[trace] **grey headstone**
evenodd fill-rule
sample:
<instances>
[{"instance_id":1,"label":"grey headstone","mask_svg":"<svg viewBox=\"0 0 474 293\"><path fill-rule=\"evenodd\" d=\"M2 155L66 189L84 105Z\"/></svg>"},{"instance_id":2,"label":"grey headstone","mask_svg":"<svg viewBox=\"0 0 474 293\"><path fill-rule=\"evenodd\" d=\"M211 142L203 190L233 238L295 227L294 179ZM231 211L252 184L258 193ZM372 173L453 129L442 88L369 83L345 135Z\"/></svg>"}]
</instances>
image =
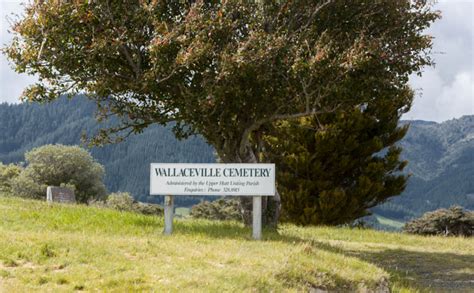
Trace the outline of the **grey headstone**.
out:
<instances>
[{"instance_id":1,"label":"grey headstone","mask_svg":"<svg viewBox=\"0 0 474 293\"><path fill-rule=\"evenodd\" d=\"M75 195L73 190L67 188L61 187L48 186L47 189L47 200L48 202L69 203L76 203Z\"/></svg>"}]
</instances>

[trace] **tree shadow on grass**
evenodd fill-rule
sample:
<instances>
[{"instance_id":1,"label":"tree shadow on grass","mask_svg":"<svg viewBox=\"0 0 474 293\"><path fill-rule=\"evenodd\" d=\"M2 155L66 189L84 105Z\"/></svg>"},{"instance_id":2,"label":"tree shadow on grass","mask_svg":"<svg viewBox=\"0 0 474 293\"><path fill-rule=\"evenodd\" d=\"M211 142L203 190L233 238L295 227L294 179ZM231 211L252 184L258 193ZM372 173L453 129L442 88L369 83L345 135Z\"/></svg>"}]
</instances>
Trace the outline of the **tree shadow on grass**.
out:
<instances>
[{"instance_id":1,"label":"tree shadow on grass","mask_svg":"<svg viewBox=\"0 0 474 293\"><path fill-rule=\"evenodd\" d=\"M217 221L197 220L189 221L185 220L179 221L179 220L174 222L173 230L173 234L180 235L180 234L189 235L202 235L210 238L221 239L251 239L251 228L246 227L239 223L230 221Z\"/></svg>"},{"instance_id":2,"label":"tree shadow on grass","mask_svg":"<svg viewBox=\"0 0 474 293\"><path fill-rule=\"evenodd\" d=\"M180 235L202 235L210 238L219 239L252 240L252 227L245 226L241 223L233 221L217 221L193 219L193 221L183 220L174 221L173 228L173 234ZM285 235L280 234L276 229L268 228L263 228L262 235L262 241L279 241L297 243L305 242L306 240L302 238Z\"/></svg>"},{"instance_id":3,"label":"tree shadow on grass","mask_svg":"<svg viewBox=\"0 0 474 293\"><path fill-rule=\"evenodd\" d=\"M474 255L464 255L452 253L415 251L402 249L388 249L378 248L374 250L366 249L360 250L356 249L352 250L335 245L326 242L279 234L276 230L265 229L263 233L265 241L280 241L292 244L306 244L318 249L348 257L354 257L383 269L391 275L391 281L393 286L425 291L446 292L474 292ZM199 234L216 239L243 239L252 240L250 227L246 227L236 222L230 222L194 221L190 223L178 220L175 224L175 234L195 235ZM347 283L347 280L340 280L341 283Z\"/></svg>"},{"instance_id":4,"label":"tree shadow on grass","mask_svg":"<svg viewBox=\"0 0 474 293\"><path fill-rule=\"evenodd\" d=\"M391 275L391 282L398 288L403 287L415 290L425 290L431 292L474 292L474 255L464 255L452 253L425 252L400 249L385 249L372 251L368 250L355 250L346 249L323 242L315 241L309 241L314 248L323 250L334 253L342 254L345 256L354 257L383 269Z\"/></svg>"},{"instance_id":5,"label":"tree shadow on grass","mask_svg":"<svg viewBox=\"0 0 474 293\"><path fill-rule=\"evenodd\" d=\"M408 282L424 288L438 292L474 292L474 255L463 255L452 253L422 252L418 251L411 251L400 249L389 249L385 250L371 252L363 251L349 251L345 254L365 260L383 268L390 273L396 278L408 280Z\"/></svg>"}]
</instances>

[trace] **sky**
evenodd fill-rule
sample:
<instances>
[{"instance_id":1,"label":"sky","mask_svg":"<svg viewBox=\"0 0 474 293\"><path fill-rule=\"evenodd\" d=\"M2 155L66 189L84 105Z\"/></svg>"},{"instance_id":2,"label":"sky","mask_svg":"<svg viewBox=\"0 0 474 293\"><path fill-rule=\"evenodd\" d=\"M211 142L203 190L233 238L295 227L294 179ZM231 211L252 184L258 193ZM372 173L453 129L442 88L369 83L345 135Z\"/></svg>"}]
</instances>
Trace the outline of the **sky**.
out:
<instances>
[{"instance_id":1,"label":"sky","mask_svg":"<svg viewBox=\"0 0 474 293\"><path fill-rule=\"evenodd\" d=\"M434 7L442 12L442 19L433 24L428 33L434 37L434 52L433 57L436 63L434 67L425 68L422 77L412 76L409 83L416 92L416 96L411 110L404 115L403 119L418 120L425 120L441 122L466 115L474 115L474 20L474 0L444 0L437 3ZM20 75L13 71L5 56L0 55L0 102L17 103L24 88L35 81L35 78L24 74ZM21 14L23 7L20 0L0 0L0 43L2 47L12 39L8 32L9 24L8 20L12 13Z\"/></svg>"}]
</instances>

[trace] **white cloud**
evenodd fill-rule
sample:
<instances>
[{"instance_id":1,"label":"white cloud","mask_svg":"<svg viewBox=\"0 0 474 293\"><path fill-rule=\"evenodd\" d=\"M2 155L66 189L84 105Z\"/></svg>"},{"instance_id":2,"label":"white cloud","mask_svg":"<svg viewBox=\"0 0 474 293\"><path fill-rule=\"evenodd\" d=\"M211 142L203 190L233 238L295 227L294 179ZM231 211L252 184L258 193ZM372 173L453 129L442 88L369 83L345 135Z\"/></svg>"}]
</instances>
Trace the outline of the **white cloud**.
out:
<instances>
[{"instance_id":1,"label":"white cloud","mask_svg":"<svg viewBox=\"0 0 474 293\"><path fill-rule=\"evenodd\" d=\"M417 119L433 121L444 121L464 115L474 114L474 78L472 72L466 71L458 72L450 82L445 81L437 70L431 69L425 72L423 78L417 78L412 80L412 87L417 90L422 89L422 93L418 93L413 107L411 111L405 115L404 119Z\"/></svg>"},{"instance_id":2,"label":"white cloud","mask_svg":"<svg viewBox=\"0 0 474 293\"><path fill-rule=\"evenodd\" d=\"M6 57L2 54L0 54L0 102L8 102L12 103L19 102L19 98L24 89L29 85L35 82L37 78L23 74L17 74L11 67ZM0 46L2 47L11 41L11 36L8 32L11 19L15 19L14 14L21 14L23 7L20 3L26 1L8 1L0 0Z\"/></svg>"},{"instance_id":3,"label":"white cloud","mask_svg":"<svg viewBox=\"0 0 474 293\"><path fill-rule=\"evenodd\" d=\"M437 65L433 68L427 68L422 77L412 76L410 83L414 89L422 91L416 97L411 111L405 115L403 119L415 119L436 121L440 122L465 115L474 115L474 58L473 54L474 30L474 1L458 1L453 0L441 2L434 7L442 11L442 19L437 21L427 32L434 36L434 58Z\"/></svg>"}]
</instances>

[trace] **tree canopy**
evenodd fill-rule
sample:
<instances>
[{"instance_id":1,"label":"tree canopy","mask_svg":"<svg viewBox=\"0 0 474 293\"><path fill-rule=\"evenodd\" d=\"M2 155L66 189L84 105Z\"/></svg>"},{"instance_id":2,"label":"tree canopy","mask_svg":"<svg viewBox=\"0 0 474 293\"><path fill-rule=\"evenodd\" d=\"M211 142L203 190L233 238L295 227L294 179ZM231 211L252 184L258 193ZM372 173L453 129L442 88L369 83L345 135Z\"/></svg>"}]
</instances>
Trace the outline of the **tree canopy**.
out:
<instances>
[{"instance_id":1,"label":"tree canopy","mask_svg":"<svg viewBox=\"0 0 474 293\"><path fill-rule=\"evenodd\" d=\"M26 7L25 16L13 25L16 36L5 51L16 66L16 71L39 75L41 81L24 92L29 100L44 101L55 99L61 93L87 92L100 106L100 117L115 115L121 118L122 125L101 132L96 138L100 141L115 141L111 133L123 135L141 131L150 124L176 121L175 133L180 137L199 132L213 146L223 162L257 162L255 144L266 125L282 120L300 118L363 104L377 97L381 87L404 91L408 90L408 77L430 63L431 38L423 32L438 16L424 0L340 1L336 0L258 1L35 1ZM275 199L273 224L278 217L279 194ZM372 82L375 78L378 82L376 87Z\"/></svg>"}]
</instances>

